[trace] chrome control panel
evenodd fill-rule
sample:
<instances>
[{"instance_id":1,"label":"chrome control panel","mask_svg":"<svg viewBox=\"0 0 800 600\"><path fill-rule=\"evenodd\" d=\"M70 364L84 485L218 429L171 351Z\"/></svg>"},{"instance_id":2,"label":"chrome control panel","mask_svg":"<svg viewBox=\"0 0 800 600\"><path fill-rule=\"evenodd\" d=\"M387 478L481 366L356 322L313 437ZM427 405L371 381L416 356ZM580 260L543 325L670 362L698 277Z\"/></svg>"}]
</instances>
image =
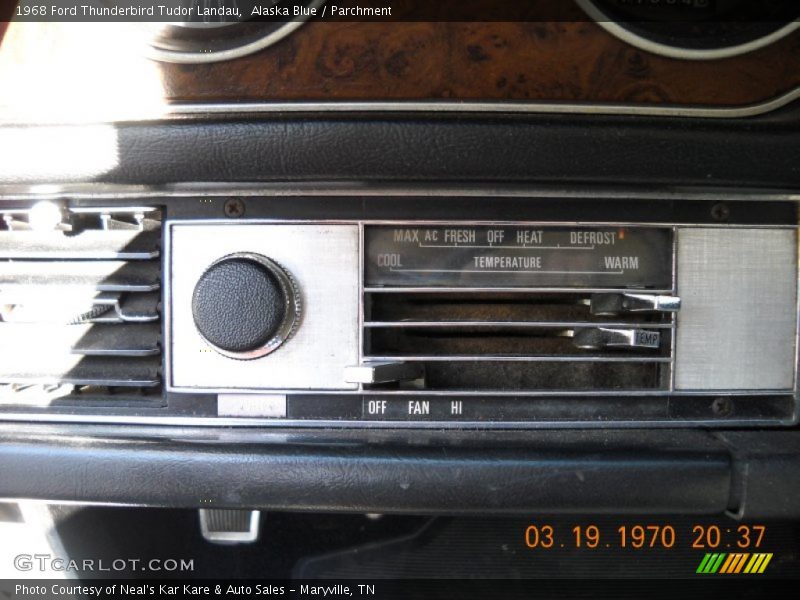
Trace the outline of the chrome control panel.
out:
<instances>
[{"instance_id":1,"label":"chrome control panel","mask_svg":"<svg viewBox=\"0 0 800 600\"><path fill-rule=\"evenodd\" d=\"M155 192L148 198L97 197L15 200L0 212L0 291L0 419L277 427L364 427L451 428L791 426L798 421L798 205L786 198L737 199L720 210L721 197L705 193L689 198L619 194L604 199L533 192L524 196L516 189L409 194L408 190L322 189L315 192L277 186L271 190Z\"/></svg>"},{"instance_id":2,"label":"chrome control panel","mask_svg":"<svg viewBox=\"0 0 800 600\"><path fill-rule=\"evenodd\" d=\"M677 225L509 222L293 222L244 220L230 221L183 221L167 224L168 276L167 388L172 393L217 394L227 409L240 403L245 415L280 414L283 422L407 422L416 424L482 422L523 424L537 421L542 405L561 414L590 418L591 407L604 398L618 402L611 421L648 422L657 403L670 398L674 421L692 421L692 405L726 396L755 398L749 418L783 414L783 420L794 418L798 314L797 233L794 227L708 227ZM270 353L232 354L211 344L192 317L192 301L207 270L230 256L259 256L279 266L291 282L298 313L292 334ZM246 334L272 310L267 300L243 298L244 313L235 306L218 306L219 316L231 331Z\"/></svg>"}]
</instances>

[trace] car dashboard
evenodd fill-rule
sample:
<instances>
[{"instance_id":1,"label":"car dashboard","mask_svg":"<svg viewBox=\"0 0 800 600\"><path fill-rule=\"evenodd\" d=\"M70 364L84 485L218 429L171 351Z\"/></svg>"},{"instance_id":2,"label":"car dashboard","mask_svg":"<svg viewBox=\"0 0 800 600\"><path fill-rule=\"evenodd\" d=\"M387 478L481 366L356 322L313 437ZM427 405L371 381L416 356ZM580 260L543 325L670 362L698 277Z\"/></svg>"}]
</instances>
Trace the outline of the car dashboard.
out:
<instances>
[{"instance_id":1,"label":"car dashboard","mask_svg":"<svg viewBox=\"0 0 800 600\"><path fill-rule=\"evenodd\" d=\"M0 498L103 505L384 514L471 515L567 514L696 515L746 520L800 518L800 436L798 418L798 213L800 181L800 42L796 14L728 15L724 26L708 16L594 0L555 3L391 2L395 15L347 13L377 3L331 2L288 2L300 16L275 20L262 15L228 23L168 16L100 22L120 2L94 1L91 17L41 16L27 1L11 7L0 37Z\"/></svg>"}]
</instances>

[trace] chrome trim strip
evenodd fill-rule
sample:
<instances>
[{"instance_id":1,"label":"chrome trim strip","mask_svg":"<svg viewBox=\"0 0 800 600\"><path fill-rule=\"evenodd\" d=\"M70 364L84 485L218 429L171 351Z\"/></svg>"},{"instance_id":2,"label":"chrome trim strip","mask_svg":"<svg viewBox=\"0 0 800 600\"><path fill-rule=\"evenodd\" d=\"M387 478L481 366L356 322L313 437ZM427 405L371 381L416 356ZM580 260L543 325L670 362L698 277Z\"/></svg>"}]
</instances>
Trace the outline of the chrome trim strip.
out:
<instances>
[{"instance_id":1,"label":"chrome trim strip","mask_svg":"<svg viewBox=\"0 0 800 600\"><path fill-rule=\"evenodd\" d=\"M515 391L477 390L423 390L411 389L401 390L379 389L365 389L361 391L345 390L321 390L315 389L305 390L250 388L215 388L198 387L182 389L179 393L208 394L214 395L225 394L241 395L248 394L258 395L315 396L405 396L409 395L420 396L437 396L492 397L496 396L511 397L566 397L577 396L596 397L668 396L673 393L664 388L618 390L529 390ZM756 396L793 395L793 389L784 389L780 390L737 390L681 391L680 396L712 396L716 395L737 396ZM22 404L13 404L6 403L4 407L25 406ZM0 420L2 420L2 411L0 411Z\"/></svg>"},{"instance_id":2,"label":"chrome trim strip","mask_svg":"<svg viewBox=\"0 0 800 600\"><path fill-rule=\"evenodd\" d=\"M197 387L187 391L192 393L216 395L224 394L239 395L248 395L323 396L396 396L475 397L574 397L662 397L674 394L665 388L618 390L533 390L514 391L470 390L424 390L408 389L402 390L380 389L367 389L357 392L349 390L298 390L251 388L209 388ZM711 397L715 395L736 396L774 396L793 395L793 389L780 389L778 390L718 390L698 391L688 390L680 392L679 396L696 396ZM3 403L0 408L39 408L40 404L34 405ZM4 413L0 409L0 422Z\"/></svg>"},{"instance_id":3,"label":"chrome trim strip","mask_svg":"<svg viewBox=\"0 0 800 600\"><path fill-rule=\"evenodd\" d=\"M365 334L364 323L367 317L366 312L367 312L364 292L365 286L364 282L365 278L365 228L363 222L359 222L358 243L358 337L357 341L358 363L360 365L364 363L364 356L366 352L365 343ZM364 391L364 382L358 382L358 392Z\"/></svg>"},{"instance_id":4,"label":"chrome trim strip","mask_svg":"<svg viewBox=\"0 0 800 600\"><path fill-rule=\"evenodd\" d=\"M495 184L490 186L478 184L470 185L409 184L402 186L368 184L353 182L304 183L300 182L282 183L236 183L199 182L153 186L98 183L68 184L34 184L28 185L0 184L0 201L14 201L57 200L65 198L85 200L116 200L174 198L210 198L236 196L245 197L273 196L280 197L314 196L333 197L363 196L368 197L477 197L510 198L622 200L684 201L724 201L728 202L759 201L800 202L800 192L733 188L710 191L701 188L671 189L655 191L647 188L622 189L599 186L577 186L566 189L562 187ZM702 227L737 227L737 225L722 224L703 224ZM672 228L673 222L652 225ZM758 228L758 225L743 225L749 228ZM678 223L684 226L691 223Z\"/></svg>"},{"instance_id":5,"label":"chrome trim strip","mask_svg":"<svg viewBox=\"0 0 800 600\"><path fill-rule=\"evenodd\" d=\"M544 114L570 114L622 116L686 117L691 118L736 119L756 116L777 110L800 98L800 85L788 92L759 103L740 106L698 106L627 104L612 103L548 102L530 102L516 101L494 102L464 100L460 102L446 101L387 101L365 102L346 101L338 102L280 102L189 104L177 104L169 106L164 116L168 118L231 115L267 115L279 113L415 113L420 112L443 113ZM140 120L153 120L149 117Z\"/></svg>"},{"instance_id":6,"label":"chrome trim strip","mask_svg":"<svg viewBox=\"0 0 800 600\"><path fill-rule=\"evenodd\" d=\"M162 381L166 392L172 385L172 363L171 365L173 330L173 321L171 313L171 296L169 292L172 276L171 270L172 260L172 236L168 234L171 225L168 220L162 223L161 246L162 250L162 275L163 279L161 287L162 295L160 300L161 304L162 328L162 356L163 366Z\"/></svg>"},{"instance_id":7,"label":"chrome trim strip","mask_svg":"<svg viewBox=\"0 0 800 600\"><path fill-rule=\"evenodd\" d=\"M671 326L670 343L670 355L672 359L669 370L669 377L667 386L670 392L674 392L675 388L675 381L676 341L677 333L678 311L674 311L671 315L670 322ZM677 263L678 255L678 227L672 227L672 288L671 295L675 297L679 297L678 286Z\"/></svg>"},{"instance_id":8,"label":"chrome trim strip","mask_svg":"<svg viewBox=\"0 0 800 600\"><path fill-rule=\"evenodd\" d=\"M492 102L467 100L458 102L430 100L426 101L326 101L214 103L202 104L171 104L165 106L162 113L157 115L120 115L113 119L99 120L95 123L144 122L209 117L221 117L266 116L284 114L367 114L386 113L403 114L426 113L457 114L514 114L533 115L537 114L670 117L713 119L739 119L758 116L778 110L800 99L800 85L782 94L758 103L737 106L661 105L606 103L501 101ZM88 121L48 120L43 116L32 117L23 116L0 119L0 126L88 124Z\"/></svg>"},{"instance_id":9,"label":"chrome trim strip","mask_svg":"<svg viewBox=\"0 0 800 600\"><path fill-rule=\"evenodd\" d=\"M622 421L618 420L598 421L503 422L443 421L339 421L335 420L315 421L249 418L183 417L127 417L88 415L36 415L12 413L0 416L0 420L44 423L115 424L193 427L247 427L302 428L371 429L554 429L574 428L587 429L612 428L684 428L732 426L762 427L767 426L776 427L794 424L795 420L756 420L730 419L686 421L676 420L652 421Z\"/></svg>"},{"instance_id":10,"label":"chrome trim strip","mask_svg":"<svg viewBox=\"0 0 800 600\"><path fill-rule=\"evenodd\" d=\"M794 422L800 421L800 238L797 244L796 264L797 272L797 295L796 302L797 320L795 334L795 360L794 383L795 407ZM800 230L797 234L800 235Z\"/></svg>"},{"instance_id":11,"label":"chrome trim strip","mask_svg":"<svg viewBox=\"0 0 800 600\"><path fill-rule=\"evenodd\" d=\"M569 397L573 396L602 397L662 397L674 395L668 389L650 389L575 391L558 390L518 391L494 391L480 390L476 391L472 390L461 391L453 390L364 390L361 395L370 396L435 396L450 397L454 396L475 397L501 396L510 397ZM708 397L717 394L723 394L729 396L773 396L792 395L794 390L788 389L781 390L738 390L720 391L716 390L708 391L681 391L679 396L697 396Z\"/></svg>"},{"instance_id":12,"label":"chrome trim strip","mask_svg":"<svg viewBox=\"0 0 800 600\"><path fill-rule=\"evenodd\" d=\"M340 224L352 224L363 223L370 226L400 226L404 225L425 226L446 226L454 223L473 226L516 226L557 227L572 228L570 227L602 228L623 227L672 229L676 227L708 229L710 225L699 223L663 223L643 221L587 221L583 220L571 221L566 220L554 221L547 221L527 219L513 220L498 219L492 220L482 219L456 218L451 220L433 219L342 219L336 220L304 219L252 219L248 222L259 224L288 224L295 223ZM719 229L781 229L792 230L797 229L800 225L774 224L758 225L721 223ZM223 224L234 225L248 220L240 221L229 219L188 220L187 221L173 220L169 223L190 223Z\"/></svg>"}]
</instances>

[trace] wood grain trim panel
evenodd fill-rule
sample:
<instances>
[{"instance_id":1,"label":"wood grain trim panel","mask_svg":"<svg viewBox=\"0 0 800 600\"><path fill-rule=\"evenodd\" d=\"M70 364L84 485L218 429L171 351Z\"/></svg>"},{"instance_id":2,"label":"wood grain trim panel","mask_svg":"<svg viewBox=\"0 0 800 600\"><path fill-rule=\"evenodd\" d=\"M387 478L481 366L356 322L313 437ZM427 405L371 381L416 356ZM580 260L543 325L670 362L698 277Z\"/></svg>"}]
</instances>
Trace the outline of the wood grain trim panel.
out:
<instances>
[{"instance_id":1,"label":"wood grain trim panel","mask_svg":"<svg viewBox=\"0 0 800 600\"><path fill-rule=\"evenodd\" d=\"M251 56L223 63L187 65L157 63L145 58L140 35L124 24L12 23L0 48L0 107L6 120L36 118L73 120L78 111L85 118L110 119L158 117L168 111L167 105L242 102L290 102L439 101L587 103L657 106L739 107L763 103L800 87L800 31L770 46L743 56L716 61L684 61L653 55L621 42L593 22L523 23L492 22L478 23L334 23L310 22L279 44Z\"/></svg>"},{"instance_id":2,"label":"wood grain trim panel","mask_svg":"<svg viewBox=\"0 0 800 600\"><path fill-rule=\"evenodd\" d=\"M570 23L358 23L342 24L310 23L284 42L263 52L227 65L164 66L164 79L170 99L189 102L244 100L501 100L637 103L732 106L753 104L778 96L800 85L800 35L794 35L760 51L740 57L716 61L682 61L649 54L621 42L592 22Z\"/></svg>"}]
</instances>

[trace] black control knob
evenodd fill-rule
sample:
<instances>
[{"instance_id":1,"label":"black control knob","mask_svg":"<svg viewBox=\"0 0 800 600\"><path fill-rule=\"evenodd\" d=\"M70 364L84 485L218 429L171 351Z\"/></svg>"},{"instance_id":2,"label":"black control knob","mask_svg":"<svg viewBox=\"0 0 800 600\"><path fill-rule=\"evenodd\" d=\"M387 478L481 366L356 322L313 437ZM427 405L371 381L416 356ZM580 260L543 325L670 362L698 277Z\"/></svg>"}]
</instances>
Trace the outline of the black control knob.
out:
<instances>
[{"instance_id":1,"label":"black control knob","mask_svg":"<svg viewBox=\"0 0 800 600\"><path fill-rule=\"evenodd\" d=\"M274 351L290 338L294 331L300 312L300 296L293 279L282 267L267 257L250 253L238 253L221 258L212 264L202 275L195 286L192 301L192 311L195 324L200 334L212 347L225 356L240 359L251 359L264 356Z\"/></svg>"}]
</instances>

